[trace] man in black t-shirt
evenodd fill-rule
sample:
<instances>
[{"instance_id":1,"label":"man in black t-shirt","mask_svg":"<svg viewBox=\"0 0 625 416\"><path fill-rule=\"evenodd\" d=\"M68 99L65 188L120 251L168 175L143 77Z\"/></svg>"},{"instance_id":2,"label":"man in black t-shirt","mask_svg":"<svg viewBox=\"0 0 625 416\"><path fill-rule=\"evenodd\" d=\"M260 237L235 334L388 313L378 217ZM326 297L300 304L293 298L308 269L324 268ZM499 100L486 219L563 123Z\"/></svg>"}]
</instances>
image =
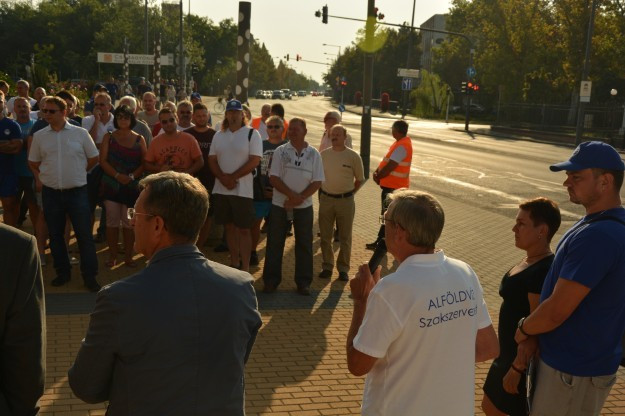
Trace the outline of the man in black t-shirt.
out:
<instances>
[{"instance_id":1,"label":"man in black t-shirt","mask_svg":"<svg viewBox=\"0 0 625 416\"><path fill-rule=\"evenodd\" d=\"M204 161L208 160L208 157L213 138L216 132L215 130L208 126L208 122L210 115L206 105L198 103L193 106L192 122L196 125L184 131L193 136L198 142ZM207 162L195 175L210 194L208 215L205 222L200 232L196 245L200 248L204 245L209 234L214 203L213 202L212 190L215 182L215 178L210 169Z\"/></svg>"}]
</instances>

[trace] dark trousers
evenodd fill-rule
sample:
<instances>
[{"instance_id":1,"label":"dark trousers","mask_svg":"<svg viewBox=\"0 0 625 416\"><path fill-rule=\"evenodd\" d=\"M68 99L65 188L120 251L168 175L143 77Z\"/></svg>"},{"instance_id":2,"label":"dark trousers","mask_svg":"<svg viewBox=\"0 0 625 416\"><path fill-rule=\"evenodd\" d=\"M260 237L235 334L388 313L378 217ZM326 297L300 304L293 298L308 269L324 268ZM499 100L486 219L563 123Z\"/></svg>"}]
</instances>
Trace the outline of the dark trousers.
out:
<instances>
[{"instance_id":1,"label":"dark trousers","mask_svg":"<svg viewBox=\"0 0 625 416\"><path fill-rule=\"evenodd\" d=\"M80 268L83 279L87 280L95 278L98 272L98 262L91 229L91 213L89 203L87 185L66 190L57 190L44 186L42 192L42 198L44 215L49 231L51 251L57 276L70 278L71 274L71 267L67 248L64 237L66 218L68 216L73 227L80 251Z\"/></svg>"},{"instance_id":2,"label":"dark trousers","mask_svg":"<svg viewBox=\"0 0 625 416\"><path fill-rule=\"evenodd\" d=\"M395 189L391 188L383 187L381 187L382 191L381 192L381 215L385 215L384 214L386 210L385 201L388 194L392 193ZM385 237L385 227L386 226L382 225L379 230L378 236L377 239L379 240Z\"/></svg>"},{"instance_id":3,"label":"dark trousers","mask_svg":"<svg viewBox=\"0 0 625 416\"><path fill-rule=\"evenodd\" d=\"M313 225L313 208L311 207L293 210L293 222L295 241L295 281L298 287L308 287L312 283L313 271L313 255L312 251ZM263 273L263 279L266 285L278 286L282 279L282 265L283 255L288 226L286 211L283 207L272 205L269 217L266 251Z\"/></svg>"}]
</instances>

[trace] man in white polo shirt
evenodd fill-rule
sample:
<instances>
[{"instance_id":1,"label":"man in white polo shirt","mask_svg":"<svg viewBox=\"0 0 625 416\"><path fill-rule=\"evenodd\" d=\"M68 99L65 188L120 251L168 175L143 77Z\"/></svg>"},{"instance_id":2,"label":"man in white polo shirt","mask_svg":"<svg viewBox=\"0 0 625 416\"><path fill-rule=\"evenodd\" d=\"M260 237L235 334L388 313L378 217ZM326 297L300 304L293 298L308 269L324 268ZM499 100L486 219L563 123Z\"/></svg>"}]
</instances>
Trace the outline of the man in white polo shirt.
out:
<instances>
[{"instance_id":1,"label":"man in white polo shirt","mask_svg":"<svg viewBox=\"0 0 625 416\"><path fill-rule=\"evenodd\" d=\"M100 287L96 280L98 265L95 246L91 231L91 217L87 189L87 172L98 163L98 151L93 141L85 129L71 125L66 120L66 102L58 97L51 97L46 100L42 111L48 126L34 134L28 159L30 167L43 185L42 193L44 216L50 233L50 246L57 276L52 282L52 286L62 286L71 279L71 267L64 235L66 217L69 216L77 239L80 252L80 270L86 286L90 291L98 291Z\"/></svg>"},{"instance_id":2,"label":"man in white polo shirt","mask_svg":"<svg viewBox=\"0 0 625 416\"><path fill-rule=\"evenodd\" d=\"M251 229L255 219L255 214L253 202L253 177L252 172L259 163L263 148L259 133L255 130L246 126L248 121L243 112L242 104L236 100L232 100L227 103L225 117L220 130L214 135L209 154L209 166L216 179L212 193L215 200L215 222L225 226L226 237L230 254L230 266L249 272L249 266L252 246Z\"/></svg>"},{"instance_id":3,"label":"man in white polo shirt","mask_svg":"<svg viewBox=\"0 0 625 416\"><path fill-rule=\"evenodd\" d=\"M347 338L347 361L350 372L358 377L367 374L362 403L362 415L474 415L475 363L491 359L499 355L499 346L478 279L472 269L464 262L446 257L442 250L434 248L444 226L444 212L439 202L429 194L410 190L399 190L389 195L391 203L384 214L385 240L388 250L400 264L395 272L380 279L380 266L371 275L368 264L363 264L350 284L354 303L352 321Z\"/></svg>"},{"instance_id":4,"label":"man in white polo shirt","mask_svg":"<svg viewBox=\"0 0 625 416\"><path fill-rule=\"evenodd\" d=\"M313 218L312 195L316 193L325 179L321 157L318 151L304 140L307 132L305 119L295 117L290 121L288 131L289 142L277 148L273 155L269 182L274 186L267 238L266 260L263 267L264 293L274 293L282 279L282 261L289 220L293 221L295 233L295 279L298 293L302 295L310 295L310 287L313 275L313 262L312 239Z\"/></svg>"}]
</instances>

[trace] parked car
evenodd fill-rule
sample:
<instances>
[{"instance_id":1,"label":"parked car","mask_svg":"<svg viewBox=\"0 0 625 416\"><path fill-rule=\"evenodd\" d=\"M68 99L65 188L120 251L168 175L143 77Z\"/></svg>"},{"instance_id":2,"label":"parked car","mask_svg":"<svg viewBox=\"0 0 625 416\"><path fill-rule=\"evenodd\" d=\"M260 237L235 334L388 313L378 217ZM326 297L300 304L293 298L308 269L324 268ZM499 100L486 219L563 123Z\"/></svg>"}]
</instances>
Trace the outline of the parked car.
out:
<instances>
[{"instance_id":1,"label":"parked car","mask_svg":"<svg viewBox=\"0 0 625 416\"><path fill-rule=\"evenodd\" d=\"M285 96L283 91L281 90L273 90L272 94L271 99L285 99Z\"/></svg>"},{"instance_id":2,"label":"parked car","mask_svg":"<svg viewBox=\"0 0 625 416\"><path fill-rule=\"evenodd\" d=\"M255 98L258 99L264 99L266 95L264 90L257 90L256 95L255 93Z\"/></svg>"},{"instance_id":3,"label":"parked car","mask_svg":"<svg viewBox=\"0 0 625 416\"><path fill-rule=\"evenodd\" d=\"M304 90L300 90L299 92L298 90L298 96L301 97L305 97L307 94L308 93Z\"/></svg>"},{"instance_id":4,"label":"parked car","mask_svg":"<svg viewBox=\"0 0 625 416\"><path fill-rule=\"evenodd\" d=\"M292 91L291 93L290 89L282 89L281 91L283 92L285 100L286 99L292 99Z\"/></svg>"}]
</instances>

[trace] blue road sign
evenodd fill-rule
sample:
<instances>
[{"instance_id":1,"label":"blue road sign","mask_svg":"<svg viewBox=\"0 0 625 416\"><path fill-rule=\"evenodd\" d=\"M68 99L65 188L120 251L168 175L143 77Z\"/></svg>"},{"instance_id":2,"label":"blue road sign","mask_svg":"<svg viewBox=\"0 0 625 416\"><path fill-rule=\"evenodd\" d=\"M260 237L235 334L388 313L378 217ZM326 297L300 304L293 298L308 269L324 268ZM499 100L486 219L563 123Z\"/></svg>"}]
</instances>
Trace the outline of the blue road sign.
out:
<instances>
[{"instance_id":1,"label":"blue road sign","mask_svg":"<svg viewBox=\"0 0 625 416\"><path fill-rule=\"evenodd\" d=\"M476 76L476 71L474 67L468 67L466 71L468 77L471 79Z\"/></svg>"},{"instance_id":2,"label":"blue road sign","mask_svg":"<svg viewBox=\"0 0 625 416\"><path fill-rule=\"evenodd\" d=\"M338 107L338 109L342 114L345 110L345 106L342 104L341 103Z\"/></svg>"},{"instance_id":3,"label":"blue road sign","mask_svg":"<svg viewBox=\"0 0 625 416\"><path fill-rule=\"evenodd\" d=\"M411 78L403 78L402 81L402 90L404 91L408 91L412 90L412 85L413 79Z\"/></svg>"}]
</instances>

